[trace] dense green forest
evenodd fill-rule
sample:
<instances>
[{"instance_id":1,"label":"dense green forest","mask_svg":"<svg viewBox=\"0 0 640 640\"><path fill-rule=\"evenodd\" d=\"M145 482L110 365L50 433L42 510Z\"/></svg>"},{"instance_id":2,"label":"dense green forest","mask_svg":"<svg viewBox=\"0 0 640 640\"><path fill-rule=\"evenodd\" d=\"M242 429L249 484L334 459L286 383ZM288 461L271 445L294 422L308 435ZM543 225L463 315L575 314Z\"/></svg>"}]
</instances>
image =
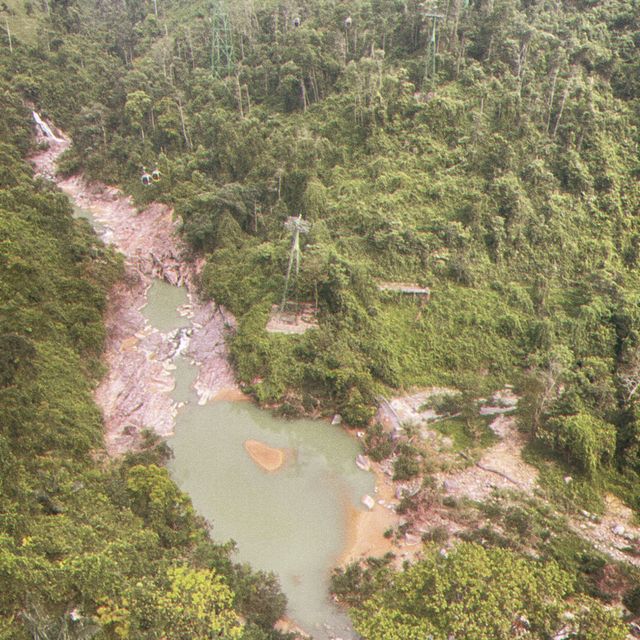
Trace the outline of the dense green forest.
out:
<instances>
[{"instance_id":1,"label":"dense green forest","mask_svg":"<svg viewBox=\"0 0 640 640\"><path fill-rule=\"evenodd\" d=\"M64 166L69 172L81 167L92 176L127 185L141 202L162 198L174 205L193 249L209 256L202 288L237 314L241 325L233 346L237 373L261 402L285 402L291 410L310 410L322 402L334 404L351 424L365 424L384 389L439 383L493 388L526 370L532 385L552 374L568 391L553 411L565 416L584 411L619 425L619 454L633 457L635 423L629 396L635 380L637 211L637 8L633 2L505 2L449 3L445 19L436 20L437 53L431 44L432 26L421 3L258 3L159 5L157 18L151 5L72 3L58 6L44 38L49 51L22 67L17 53L12 60L16 86L70 131L76 143ZM271 304L281 300L290 236L282 223L293 214L311 222L292 299L318 303L320 328L298 338L267 335L263 330ZM377 288L375 279L416 281L433 289L427 310ZM139 185L140 166L157 164L166 176L162 184L146 190ZM62 64L66 71L64 87L56 79Z\"/></svg>"},{"instance_id":2,"label":"dense green forest","mask_svg":"<svg viewBox=\"0 0 640 640\"><path fill-rule=\"evenodd\" d=\"M236 634L232 605L257 626L246 632L262 638L283 607L274 584L232 564L228 549L210 544L190 507L157 465L160 452L109 464L99 456L100 422L89 392L98 375L105 290L118 274L117 260L79 223L72 223L65 199L31 177L19 156L28 150L28 103L35 104L74 138L61 169L122 185L140 204L159 199L173 205L194 253L207 257L201 291L227 306L240 321L231 345L237 376L261 403L278 403L287 414L338 410L350 425L369 425L380 396L413 386L450 385L475 398L511 382L520 395L521 424L545 456L562 463L593 494L609 489L640 510L640 356L640 257L638 131L640 112L640 6L636 0L387 0L241 0L234 2L51 0L42 6L12 2L1 10L9 24L30 26L2 39L2 325L2 561L2 614L13 631L27 619L61 624L70 604L79 606L111 636L154 637L144 629L167 629L175 623L169 612L179 584L205 589L228 636ZM367 638L445 638L452 629L456 593L440 586L459 575L460 563L434 557L396 577L387 567L366 573L368 597L352 598L360 631ZM495 562L514 567L505 590L549 592L550 580L555 584L553 612L545 599L532 615L528 637L548 638L563 614L559 603L575 594L570 563L546 564L466 546L458 557L491 576ZM270 335L264 330L271 307L282 298L291 240L284 221L299 214L312 225L302 240L301 268L290 289L291 300L317 306L318 328L299 336ZM622 638L620 626L594 605L579 638ZM477 615L489 624L460 638L507 638L514 631L490 608ZM379 288L379 281L413 282L432 289L427 305ZM148 189L140 185L140 168L158 166L164 179ZM406 593L435 594L442 599L418 611ZM273 594L266 613L254 612L260 587ZM626 593L627 607L638 614L638 589ZM152 503L149 487L164 486L162 504ZM583 586L576 593L608 596ZM183 602L185 616L199 614Z\"/></svg>"}]
</instances>

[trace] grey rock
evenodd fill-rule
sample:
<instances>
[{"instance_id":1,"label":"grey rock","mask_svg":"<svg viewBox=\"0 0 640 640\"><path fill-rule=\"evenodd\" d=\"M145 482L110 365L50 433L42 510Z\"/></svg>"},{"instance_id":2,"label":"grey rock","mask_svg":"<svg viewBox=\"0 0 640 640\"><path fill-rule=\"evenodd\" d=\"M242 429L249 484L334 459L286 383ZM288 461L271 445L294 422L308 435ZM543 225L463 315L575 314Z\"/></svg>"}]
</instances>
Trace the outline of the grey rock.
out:
<instances>
[{"instance_id":1,"label":"grey rock","mask_svg":"<svg viewBox=\"0 0 640 640\"><path fill-rule=\"evenodd\" d=\"M450 493L456 491L459 487L458 483L453 480L448 479L443 481L443 490L448 493Z\"/></svg>"},{"instance_id":2,"label":"grey rock","mask_svg":"<svg viewBox=\"0 0 640 640\"><path fill-rule=\"evenodd\" d=\"M366 471L370 471L371 467L371 463L368 457L362 454L358 454L356 457L356 464L361 470Z\"/></svg>"},{"instance_id":3,"label":"grey rock","mask_svg":"<svg viewBox=\"0 0 640 640\"><path fill-rule=\"evenodd\" d=\"M418 536L414 534L407 533L406 535L405 533L405 541L407 545L414 546L420 543L422 539Z\"/></svg>"},{"instance_id":4,"label":"grey rock","mask_svg":"<svg viewBox=\"0 0 640 640\"><path fill-rule=\"evenodd\" d=\"M372 510L375 506L375 501L372 497L368 495L364 495L361 499L362 504L366 506L369 510Z\"/></svg>"}]
</instances>

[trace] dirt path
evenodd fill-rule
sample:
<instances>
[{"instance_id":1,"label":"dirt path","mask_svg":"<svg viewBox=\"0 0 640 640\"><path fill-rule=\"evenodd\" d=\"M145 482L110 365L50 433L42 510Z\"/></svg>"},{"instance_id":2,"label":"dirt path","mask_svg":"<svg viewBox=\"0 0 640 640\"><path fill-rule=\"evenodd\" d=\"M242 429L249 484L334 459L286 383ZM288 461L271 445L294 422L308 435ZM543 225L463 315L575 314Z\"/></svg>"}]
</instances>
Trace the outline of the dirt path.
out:
<instances>
[{"instance_id":1,"label":"dirt path","mask_svg":"<svg viewBox=\"0 0 640 640\"><path fill-rule=\"evenodd\" d=\"M120 454L135 447L142 430L149 429L164 437L172 434L177 408L170 395L175 385L171 362L180 344L175 335L161 333L148 324L141 312L147 301L148 290L154 278L160 278L174 285L185 285L189 291L190 301L188 313L192 321L190 340L185 353L196 361L198 373L194 386L202 404L219 395L239 392L229 363L224 333L235 325L233 317L213 303L200 303L195 296L194 285L198 267L185 256L185 247L177 234L172 212L167 206L156 203L138 212L131 200L112 187L88 182L81 176L62 179L55 174L55 161L70 145L63 133L54 130L55 139L47 138L39 131L39 141L47 143L48 147L30 158L38 175L53 180L77 206L89 210L100 225L102 239L119 250L125 256L125 277L110 292L106 318L107 338L105 357L108 373L97 388L95 397L104 414L106 447L110 454Z\"/></svg>"}]
</instances>

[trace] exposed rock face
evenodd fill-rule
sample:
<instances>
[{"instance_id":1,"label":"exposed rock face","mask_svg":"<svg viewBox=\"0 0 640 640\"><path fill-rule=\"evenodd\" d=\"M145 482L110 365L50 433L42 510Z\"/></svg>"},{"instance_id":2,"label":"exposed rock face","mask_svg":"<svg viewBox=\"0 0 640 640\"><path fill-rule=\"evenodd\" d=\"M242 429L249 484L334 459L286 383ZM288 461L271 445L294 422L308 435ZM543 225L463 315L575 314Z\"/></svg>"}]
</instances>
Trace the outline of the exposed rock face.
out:
<instances>
[{"instance_id":1,"label":"exposed rock face","mask_svg":"<svg viewBox=\"0 0 640 640\"><path fill-rule=\"evenodd\" d=\"M81 175L59 180L55 173L55 161L71 144L61 133L55 132L55 138L46 138L41 128L37 135L49 146L31 159L38 175L55 181L76 205L90 211L101 226L100 234L103 240L118 249L125 256L125 278L111 290L106 320L108 338L104 355L108 372L96 391L96 400L104 415L106 448L114 455L135 447L142 429L150 429L164 437L172 433L177 409L171 395L174 384L171 362L178 345L170 334L163 334L149 326L140 310L147 303L147 293L153 279L160 278L173 285L185 285L190 292L192 303L189 314L192 318L191 338L186 352L199 366L195 387L201 402L206 402L224 389L237 389L232 370L228 363L224 333L235 326L235 319L215 303L200 303L195 299L194 284L198 266L187 259L185 247L177 233L172 210L165 205L154 203L142 211L137 211L130 198L123 195L115 188L85 181Z\"/></svg>"},{"instance_id":2,"label":"exposed rock face","mask_svg":"<svg viewBox=\"0 0 640 640\"><path fill-rule=\"evenodd\" d=\"M236 325L235 318L222 307L211 302L206 304L195 305L192 320L193 333L186 354L198 364L198 371L194 386L199 398L199 404L205 404L216 397L224 390L234 389L239 392L228 357L228 352L225 340L225 333L235 330Z\"/></svg>"},{"instance_id":3,"label":"exposed rock face","mask_svg":"<svg viewBox=\"0 0 640 640\"><path fill-rule=\"evenodd\" d=\"M443 482L443 489L445 493L454 493L459 489L458 484L454 481L456 480L449 479L445 479Z\"/></svg>"},{"instance_id":4,"label":"exposed rock face","mask_svg":"<svg viewBox=\"0 0 640 640\"><path fill-rule=\"evenodd\" d=\"M119 283L111 290L106 320L107 340L105 355L108 373L95 391L96 402L102 408L105 424L105 437L107 448L111 453L121 453L134 446L141 430L147 428L162 436L167 436L172 433L176 410L171 395L174 384L171 372L168 367L173 351L169 338L150 328L139 310L145 300L147 290L141 278L138 283Z\"/></svg>"}]
</instances>

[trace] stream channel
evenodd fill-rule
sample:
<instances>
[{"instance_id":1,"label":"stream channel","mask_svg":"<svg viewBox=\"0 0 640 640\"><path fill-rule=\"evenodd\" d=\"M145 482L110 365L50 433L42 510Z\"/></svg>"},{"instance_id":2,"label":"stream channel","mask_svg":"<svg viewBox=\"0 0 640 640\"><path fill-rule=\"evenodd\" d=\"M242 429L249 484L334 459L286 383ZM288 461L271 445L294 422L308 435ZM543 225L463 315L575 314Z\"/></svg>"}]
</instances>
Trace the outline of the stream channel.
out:
<instances>
[{"instance_id":1,"label":"stream channel","mask_svg":"<svg viewBox=\"0 0 640 640\"><path fill-rule=\"evenodd\" d=\"M287 616L293 623L318 640L357 638L347 616L331 602L329 595L330 569L338 563L347 543L350 513L362 508L360 501L363 494L374 494L375 477L355 466L355 458L360 451L358 443L341 428L325 421L280 419L248 402L220 400L200 405L192 385L197 373L197 365L182 354L187 343L191 320L184 311L189 302L187 290L155 279L148 292L147 304L141 311L152 328L171 337L179 345L171 365L175 381L172 396L177 408L175 433L167 440L175 456L167 464L173 479L191 498L196 510L211 523L213 539L219 542L234 540L237 544L236 560L251 563L254 568L276 573L288 601ZM244 442L254 440L285 452L285 462L278 471L266 472L246 452ZM76 216L88 218L104 239L108 232L89 211L76 207Z\"/></svg>"}]
</instances>

